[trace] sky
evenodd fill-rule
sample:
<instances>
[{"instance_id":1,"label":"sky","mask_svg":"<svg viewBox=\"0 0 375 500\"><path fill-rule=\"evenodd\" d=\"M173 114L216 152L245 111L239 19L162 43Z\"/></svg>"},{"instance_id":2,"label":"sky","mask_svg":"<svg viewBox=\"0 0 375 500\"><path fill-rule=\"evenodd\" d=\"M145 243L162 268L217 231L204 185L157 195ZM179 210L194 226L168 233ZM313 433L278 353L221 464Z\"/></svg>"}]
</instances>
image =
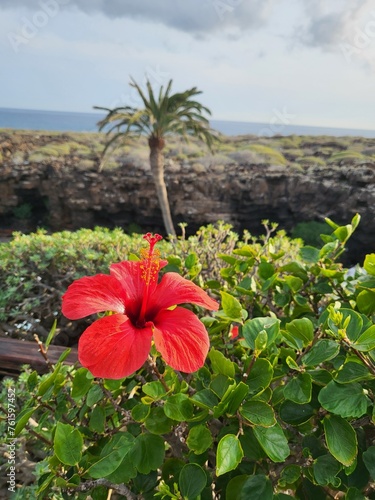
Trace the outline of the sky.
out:
<instances>
[{"instance_id":1,"label":"sky","mask_svg":"<svg viewBox=\"0 0 375 500\"><path fill-rule=\"evenodd\" d=\"M93 112L93 106L113 107L125 105L136 106L141 104L129 82L131 76L143 87L147 78L156 90L173 78L173 90L177 92L196 86L202 93L198 100L212 111L212 119L265 123L277 132L285 125L304 125L358 129L375 129L375 2L370 0L19 0L0 0L0 107L64 111Z\"/></svg>"}]
</instances>

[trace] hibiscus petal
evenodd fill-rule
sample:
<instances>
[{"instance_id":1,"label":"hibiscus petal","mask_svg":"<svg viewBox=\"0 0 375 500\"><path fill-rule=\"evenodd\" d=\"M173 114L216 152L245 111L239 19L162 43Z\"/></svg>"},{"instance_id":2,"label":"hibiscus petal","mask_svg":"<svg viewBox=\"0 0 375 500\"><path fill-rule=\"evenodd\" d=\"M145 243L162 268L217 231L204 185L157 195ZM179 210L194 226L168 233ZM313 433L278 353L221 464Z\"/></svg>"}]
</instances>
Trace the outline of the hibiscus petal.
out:
<instances>
[{"instance_id":1,"label":"hibiscus petal","mask_svg":"<svg viewBox=\"0 0 375 500\"><path fill-rule=\"evenodd\" d=\"M167 272L163 277L161 281L156 288L154 292L150 297L148 304L148 312L147 316L150 317L157 314L161 309L165 309L177 304L188 303L193 303L211 310L218 310L219 306L217 302L210 298L208 294L202 289L190 281L184 278L177 273L171 272Z\"/></svg>"},{"instance_id":2,"label":"hibiscus petal","mask_svg":"<svg viewBox=\"0 0 375 500\"><path fill-rule=\"evenodd\" d=\"M84 331L79 341L78 350L78 356L80 363L90 371L94 376L111 379L119 379L127 376L135 372L143 365L147 358L151 346L152 332L151 327L140 329L133 326L128 317L122 314L115 314L113 315L104 317L96 321Z\"/></svg>"},{"instance_id":3,"label":"hibiscus petal","mask_svg":"<svg viewBox=\"0 0 375 500\"><path fill-rule=\"evenodd\" d=\"M154 321L154 339L156 348L161 354L166 363L173 368L180 371L188 373L194 372L203 366L209 349L209 338L206 330L204 326L199 320L193 312L180 307L173 310L164 310L159 313Z\"/></svg>"},{"instance_id":4,"label":"hibiscus petal","mask_svg":"<svg viewBox=\"0 0 375 500\"><path fill-rule=\"evenodd\" d=\"M107 311L112 311L120 313L124 313L124 301L125 297L120 283L113 276L101 274L89 277L84 277L73 282L68 288L62 299L62 313L69 319L73 320L85 317L95 313Z\"/></svg>"},{"instance_id":5,"label":"hibiscus petal","mask_svg":"<svg viewBox=\"0 0 375 500\"><path fill-rule=\"evenodd\" d=\"M142 277L143 273L141 266L142 261L124 261L119 263L113 264L110 267L110 272L121 284L125 293L125 305L127 314L134 319L138 317L140 310L145 289L146 283ZM155 281L149 285L149 294L156 288L157 282L157 277ZM167 264L167 261L159 261L159 269L163 267Z\"/></svg>"}]
</instances>

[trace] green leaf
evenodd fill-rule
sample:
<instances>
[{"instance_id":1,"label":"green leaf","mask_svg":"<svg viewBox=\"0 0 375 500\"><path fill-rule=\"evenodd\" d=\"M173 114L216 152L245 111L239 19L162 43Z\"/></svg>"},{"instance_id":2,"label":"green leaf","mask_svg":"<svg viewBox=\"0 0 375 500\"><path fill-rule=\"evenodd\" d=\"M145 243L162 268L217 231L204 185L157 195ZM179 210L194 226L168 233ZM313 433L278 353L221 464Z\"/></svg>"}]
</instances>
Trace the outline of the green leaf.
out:
<instances>
[{"instance_id":1,"label":"green leaf","mask_svg":"<svg viewBox=\"0 0 375 500\"><path fill-rule=\"evenodd\" d=\"M280 474L279 485L284 489L287 485L291 485L298 481L300 479L301 475L301 467L293 464L284 467Z\"/></svg>"},{"instance_id":2,"label":"green leaf","mask_svg":"<svg viewBox=\"0 0 375 500\"><path fill-rule=\"evenodd\" d=\"M131 411L131 415L134 420L138 422L144 422L149 414L150 412L150 406L142 403L140 403L133 407Z\"/></svg>"},{"instance_id":3,"label":"green leaf","mask_svg":"<svg viewBox=\"0 0 375 500\"><path fill-rule=\"evenodd\" d=\"M59 460L66 465L76 465L81 460L83 443L83 438L79 431L69 424L64 424L58 421L56 428L54 439L54 451Z\"/></svg>"},{"instance_id":4,"label":"green leaf","mask_svg":"<svg viewBox=\"0 0 375 500\"><path fill-rule=\"evenodd\" d=\"M265 403L261 401L246 401L240 409L240 414L247 420L251 423L255 425L259 425L265 427L272 427L276 422L275 416L272 407Z\"/></svg>"},{"instance_id":5,"label":"green leaf","mask_svg":"<svg viewBox=\"0 0 375 500\"><path fill-rule=\"evenodd\" d=\"M323 362L333 359L338 354L340 349L340 345L336 342L332 340L328 339L322 339L317 341L315 345L311 349L311 350L302 357L302 363L306 366L316 366Z\"/></svg>"},{"instance_id":6,"label":"green leaf","mask_svg":"<svg viewBox=\"0 0 375 500\"><path fill-rule=\"evenodd\" d=\"M273 370L272 366L269 361L263 358L258 358L254 363L252 367L249 375L245 383L249 386L249 393L257 394L265 390L270 384L272 380L273 376Z\"/></svg>"},{"instance_id":7,"label":"green leaf","mask_svg":"<svg viewBox=\"0 0 375 500\"><path fill-rule=\"evenodd\" d=\"M56 332L57 322L57 320L55 319L49 333L47 338L45 342L45 346L47 351L48 351L48 348Z\"/></svg>"},{"instance_id":8,"label":"green leaf","mask_svg":"<svg viewBox=\"0 0 375 500\"><path fill-rule=\"evenodd\" d=\"M267 345L268 348L276 339L279 333L280 329L280 320L270 317L260 317L249 320L245 322L242 329L242 333L248 346L255 350L256 346L255 343L259 333L263 330L265 330L268 338Z\"/></svg>"},{"instance_id":9,"label":"green leaf","mask_svg":"<svg viewBox=\"0 0 375 500\"><path fill-rule=\"evenodd\" d=\"M220 440L218 445L217 452L217 467L216 472L217 476L219 476L237 468L242 459L244 455L241 445L238 439L235 435L231 434L227 434Z\"/></svg>"},{"instance_id":10,"label":"green leaf","mask_svg":"<svg viewBox=\"0 0 375 500\"><path fill-rule=\"evenodd\" d=\"M307 318L302 318L300 319L296 319L286 324L286 332L282 334L288 341L289 345L292 347L296 347L300 350L304 347L308 346L312 343L314 336L314 328L312 322Z\"/></svg>"},{"instance_id":11,"label":"green leaf","mask_svg":"<svg viewBox=\"0 0 375 500\"><path fill-rule=\"evenodd\" d=\"M303 284L303 282L301 278L289 275L284 277L285 282L292 292L294 292L294 293L300 290Z\"/></svg>"},{"instance_id":12,"label":"green leaf","mask_svg":"<svg viewBox=\"0 0 375 500\"><path fill-rule=\"evenodd\" d=\"M374 325L369 328L363 333L362 333L354 344L352 344L352 347L358 351L362 352L366 352L375 349L375 325Z\"/></svg>"},{"instance_id":13,"label":"green leaf","mask_svg":"<svg viewBox=\"0 0 375 500\"><path fill-rule=\"evenodd\" d=\"M359 337L363 327L363 318L360 314L355 311L351 309L342 308L338 311L342 316L342 323L348 322L346 329L346 333L348 338L354 343ZM342 327L341 325L337 326L331 317L328 317L328 326L334 333L338 334L338 330Z\"/></svg>"},{"instance_id":14,"label":"green leaf","mask_svg":"<svg viewBox=\"0 0 375 500\"><path fill-rule=\"evenodd\" d=\"M263 474L258 474L249 477L244 484L240 493L239 500L273 500L273 489L271 481Z\"/></svg>"},{"instance_id":15,"label":"green leaf","mask_svg":"<svg viewBox=\"0 0 375 500\"><path fill-rule=\"evenodd\" d=\"M289 400L296 402L294 403L303 404L311 402L312 388L312 383L311 376L306 373L300 373L291 379L284 389L284 397Z\"/></svg>"},{"instance_id":16,"label":"green leaf","mask_svg":"<svg viewBox=\"0 0 375 500\"><path fill-rule=\"evenodd\" d=\"M277 462L282 462L289 456L290 452L287 440L280 425L277 422L274 426L270 427L264 427L258 426L254 427L254 433L259 443L264 451L272 461Z\"/></svg>"},{"instance_id":17,"label":"green leaf","mask_svg":"<svg viewBox=\"0 0 375 500\"><path fill-rule=\"evenodd\" d=\"M164 459L165 452L164 441L160 436L153 434L139 434L136 439L131 455L135 466L140 473L147 474L153 470L156 470L162 466Z\"/></svg>"},{"instance_id":18,"label":"green leaf","mask_svg":"<svg viewBox=\"0 0 375 500\"><path fill-rule=\"evenodd\" d=\"M319 261L320 255L319 249L308 245L301 248L299 253L304 261L311 264L317 263Z\"/></svg>"},{"instance_id":19,"label":"green leaf","mask_svg":"<svg viewBox=\"0 0 375 500\"><path fill-rule=\"evenodd\" d=\"M371 290L362 290L358 295L356 299L357 306L360 312L366 315L370 315L374 313L375 311L375 291Z\"/></svg>"},{"instance_id":20,"label":"green leaf","mask_svg":"<svg viewBox=\"0 0 375 500\"><path fill-rule=\"evenodd\" d=\"M191 450L197 455L204 453L207 449L211 447L213 441L211 433L205 425L201 424L202 425L197 425L191 428L188 435L186 442L189 449Z\"/></svg>"},{"instance_id":21,"label":"green leaf","mask_svg":"<svg viewBox=\"0 0 375 500\"><path fill-rule=\"evenodd\" d=\"M150 412L145 421L145 426L150 433L157 434L166 434L170 432L173 424L173 420L172 420L166 416L164 411L162 407L151 407Z\"/></svg>"},{"instance_id":22,"label":"green leaf","mask_svg":"<svg viewBox=\"0 0 375 500\"><path fill-rule=\"evenodd\" d=\"M351 466L357 455L357 439L356 434L352 426L347 421L340 417L335 415L326 415L323 422L327 446L331 454L341 463L346 466Z\"/></svg>"},{"instance_id":23,"label":"green leaf","mask_svg":"<svg viewBox=\"0 0 375 500\"><path fill-rule=\"evenodd\" d=\"M17 437L19 434L24 428L28 422L31 416L37 408L38 407L35 407L31 408L26 408L21 410L17 416L16 425L14 431L14 437Z\"/></svg>"},{"instance_id":24,"label":"green leaf","mask_svg":"<svg viewBox=\"0 0 375 500\"><path fill-rule=\"evenodd\" d=\"M214 408L218 403L219 401L216 395L212 390L208 389L204 389L200 391L199 391L192 396L191 399L194 403L197 406L201 408L210 409Z\"/></svg>"},{"instance_id":25,"label":"green leaf","mask_svg":"<svg viewBox=\"0 0 375 500\"><path fill-rule=\"evenodd\" d=\"M245 474L237 476L236 476L231 479L227 485L226 490L226 500L239 500L241 491L243 487L244 483L245 483L249 476Z\"/></svg>"},{"instance_id":26,"label":"green leaf","mask_svg":"<svg viewBox=\"0 0 375 500\"><path fill-rule=\"evenodd\" d=\"M185 265L187 269L190 269L196 265L199 261L197 254L194 252L190 254L189 254L185 260Z\"/></svg>"},{"instance_id":27,"label":"green leaf","mask_svg":"<svg viewBox=\"0 0 375 500\"><path fill-rule=\"evenodd\" d=\"M242 317L241 310L242 312L242 307L239 301L234 297L230 294L224 291L221 291L221 306L227 318L229 318L234 321L242 321Z\"/></svg>"},{"instance_id":28,"label":"green leaf","mask_svg":"<svg viewBox=\"0 0 375 500\"><path fill-rule=\"evenodd\" d=\"M58 373L59 373L61 366L62 365L58 364L55 367L54 371L49 375L40 383L38 391L38 396L43 396L47 391L49 389L53 386Z\"/></svg>"},{"instance_id":29,"label":"green leaf","mask_svg":"<svg viewBox=\"0 0 375 500\"><path fill-rule=\"evenodd\" d=\"M264 261L260 263L258 269L259 275L262 279L266 280L273 276L275 272L274 266L271 264L267 262Z\"/></svg>"},{"instance_id":30,"label":"green leaf","mask_svg":"<svg viewBox=\"0 0 375 500\"><path fill-rule=\"evenodd\" d=\"M96 384L92 386L88 392L86 400L86 404L90 407L91 407L102 399L104 394L100 386Z\"/></svg>"},{"instance_id":31,"label":"green leaf","mask_svg":"<svg viewBox=\"0 0 375 500\"><path fill-rule=\"evenodd\" d=\"M152 381L154 382L149 382L143 385L142 388L143 392L154 400L156 401L162 398L166 393L166 391L164 387L160 381Z\"/></svg>"},{"instance_id":32,"label":"green leaf","mask_svg":"<svg viewBox=\"0 0 375 500\"><path fill-rule=\"evenodd\" d=\"M92 478L96 479L108 476L115 472L134 445L135 439L130 433L119 432L105 444L98 459L94 464L90 466L87 472Z\"/></svg>"},{"instance_id":33,"label":"green leaf","mask_svg":"<svg viewBox=\"0 0 375 500\"><path fill-rule=\"evenodd\" d=\"M233 378L235 374L235 368L234 363L225 357L223 353L213 348L212 347L208 355L211 362L212 370L216 373L222 374L227 376Z\"/></svg>"},{"instance_id":34,"label":"green leaf","mask_svg":"<svg viewBox=\"0 0 375 500\"><path fill-rule=\"evenodd\" d=\"M375 276L375 253L370 254L366 255L363 266L366 272L371 275Z\"/></svg>"},{"instance_id":35,"label":"green leaf","mask_svg":"<svg viewBox=\"0 0 375 500\"><path fill-rule=\"evenodd\" d=\"M280 408L280 418L285 422L292 425L299 425L308 421L314 414L314 408L309 404L298 404L288 400L283 402Z\"/></svg>"},{"instance_id":36,"label":"green leaf","mask_svg":"<svg viewBox=\"0 0 375 500\"><path fill-rule=\"evenodd\" d=\"M187 395L180 393L175 395L169 396L165 402L164 409L166 416L173 420L180 421L190 421L193 417L193 412L194 408L192 403Z\"/></svg>"},{"instance_id":37,"label":"green leaf","mask_svg":"<svg viewBox=\"0 0 375 500\"><path fill-rule=\"evenodd\" d=\"M330 455L323 455L317 458L313 466L313 470L314 476L316 481L318 485L326 486L330 484L336 488L340 486L341 482L339 478L336 477L339 472L341 471L342 467L338 461L334 457Z\"/></svg>"},{"instance_id":38,"label":"green leaf","mask_svg":"<svg viewBox=\"0 0 375 500\"><path fill-rule=\"evenodd\" d=\"M340 368L335 378L335 382L347 384L346 383L356 382L373 378L367 367L361 363L357 362L349 361L343 364Z\"/></svg>"},{"instance_id":39,"label":"green leaf","mask_svg":"<svg viewBox=\"0 0 375 500\"><path fill-rule=\"evenodd\" d=\"M205 471L198 465L194 463L189 463L184 466L181 470L179 477L179 488L182 495L184 499L190 500L194 500L198 497L205 487L207 483L207 477Z\"/></svg>"},{"instance_id":40,"label":"green leaf","mask_svg":"<svg viewBox=\"0 0 375 500\"><path fill-rule=\"evenodd\" d=\"M88 370L85 368L78 368L75 373L72 385L72 390L71 395L73 399L81 399L89 390L92 384L92 380L87 377Z\"/></svg>"},{"instance_id":41,"label":"green leaf","mask_svg":"<svg viewBox=\"0 0 375 500\"><path fill-rule=\"evenodd\" d=\"M326 387L322 388L318 396L318 399L320 403L326 410L342 417L360 417L366 413L367 409L367 400L362 387L359 383L339 384L334 381L330 381Z\"/></svg>"},{"instance_id":42,"label":"green leaf","mask_svg":"<svg viewBox=\"0 0 375 500\"><path fill-rule=\"evenodd\" d=\"M372 479L374 480L375 478L375 446L371 446L363 453L362 457L365 465L369 472Z\"/></svg>"},{"instance_id":43,"label":"green leaf","mask_svg":"<svg viewBox=\"0 0 375 500\"><path fill-rule=\"evenodd\" d=\"M100 406L95 406L91 413L89 423L89 429L94 432L100 433L104 433L105 427L106 413L104 408Z\"/></svg>"}]
</instances>

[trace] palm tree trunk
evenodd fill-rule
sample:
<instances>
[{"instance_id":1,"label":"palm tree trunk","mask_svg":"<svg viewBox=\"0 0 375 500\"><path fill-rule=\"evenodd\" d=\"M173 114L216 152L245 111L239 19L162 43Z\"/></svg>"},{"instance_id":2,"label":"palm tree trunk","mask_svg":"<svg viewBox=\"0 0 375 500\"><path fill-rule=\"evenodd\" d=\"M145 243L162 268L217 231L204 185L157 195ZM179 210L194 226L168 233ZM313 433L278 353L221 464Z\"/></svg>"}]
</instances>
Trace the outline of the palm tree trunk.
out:
<instances>
[{"instance_id":1,"label":"palm tree trunk","mask_svg":"<svg viewBox=\"0 0 375 500\"><path fill-rule=\"evenodd\" d=\"M164 140L155 141L149 140L150 152L150 165L156 189L158 199L162 214L165 229L168 235L176 236L171 215L167 191L164 178L164 156L162 150L164 146Z\"/></svg>"}]
</instances>

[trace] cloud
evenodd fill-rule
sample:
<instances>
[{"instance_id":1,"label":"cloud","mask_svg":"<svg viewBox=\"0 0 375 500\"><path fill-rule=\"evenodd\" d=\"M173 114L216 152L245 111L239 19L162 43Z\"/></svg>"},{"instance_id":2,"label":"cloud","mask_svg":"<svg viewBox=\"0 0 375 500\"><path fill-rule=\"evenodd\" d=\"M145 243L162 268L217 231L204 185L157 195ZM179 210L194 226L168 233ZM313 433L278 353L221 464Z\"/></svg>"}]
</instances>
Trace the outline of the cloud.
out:
<instances>
[{"instance_id":1,"label":"cloud","mask_svg":"<svg viewBox=\"0 0 375 500\"><path fill-rule=\"evenodd\" d=\"M276 4L276 0L194 0L173 2L169 0L144 0L140 1L128 0L0 0L0 8L15 8L19 6L26 7L30 10L40 10L42 4L51 3L56 3L62 6L74 7L88 14L99 13L112 18L126 17L142 21L156 22L173 28L199 36L216 32L222 31L228 28L237 29L241 31L260 28L268 19L272 11L272 7Z\"/></svg>"}]
</instances>

